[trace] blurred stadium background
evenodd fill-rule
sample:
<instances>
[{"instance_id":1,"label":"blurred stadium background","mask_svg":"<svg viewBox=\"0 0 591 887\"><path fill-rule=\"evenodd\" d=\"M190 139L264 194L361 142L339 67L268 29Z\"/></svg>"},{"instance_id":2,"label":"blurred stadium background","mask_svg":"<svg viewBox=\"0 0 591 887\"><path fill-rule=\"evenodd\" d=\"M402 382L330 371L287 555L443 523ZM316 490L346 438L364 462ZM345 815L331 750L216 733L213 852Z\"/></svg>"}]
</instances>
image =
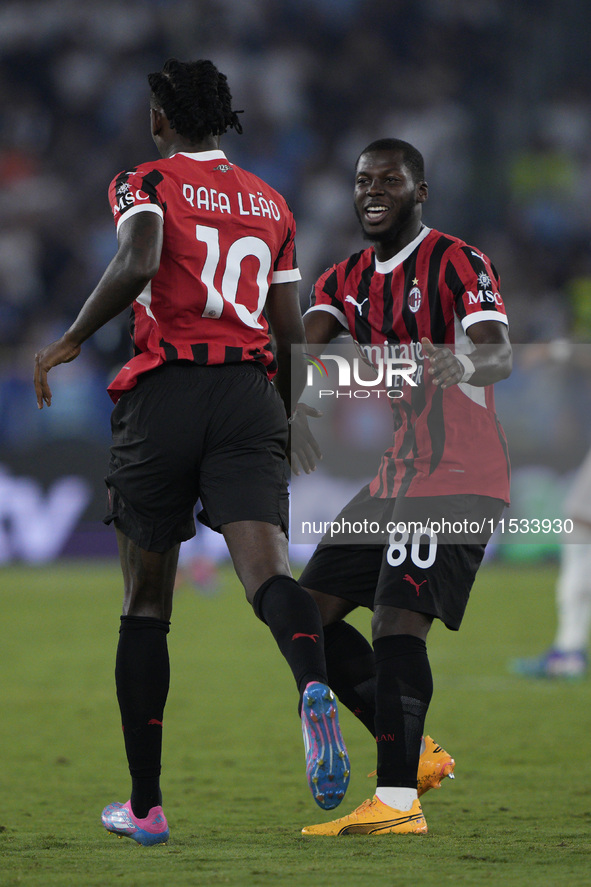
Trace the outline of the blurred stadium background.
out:
<instances>
[{"instance_id":1,"label":"blurred stadium background","mask_svg":"<svg viewBox=\"0 0 591 887\"><path fill-rule=\"evenodd\" d=\"M514 343L535 343L563 337L591 341L591 56L588 43L590 10L584 0L295 0L135 0L82 4L72 0L5 0L0 15L0 563L114 554L114 533L101 525L111 403L104 388L129 354L126 317L115 320L85 345L81 358L51 375L54 403L50 410L37 411L32 384L33 355L39 346L57 337L69 324L115 251L116 240L105 191L117 171L156 155L148 130L146 74L172 55L185 59L210 57L229 78L236 108L244 109L244 136L227 135L223 146L231 159L262 176L286 195L297 217L302 306L317 275L361 244L351 202L352 166L359 151L375 137L396 136L413 142L425 155L430 192L425 222L474 243L490 255L500 271ZM555 516L571 472L582 459L591 436L591 385L567 369L518 366L512 378L499 388L498 407L512 448L518 506L533 516ZM548 554L548 547L513 548L499 557L535 558ZM213 537L195 542L212 553Z\"/></svg>"}]
</instances>

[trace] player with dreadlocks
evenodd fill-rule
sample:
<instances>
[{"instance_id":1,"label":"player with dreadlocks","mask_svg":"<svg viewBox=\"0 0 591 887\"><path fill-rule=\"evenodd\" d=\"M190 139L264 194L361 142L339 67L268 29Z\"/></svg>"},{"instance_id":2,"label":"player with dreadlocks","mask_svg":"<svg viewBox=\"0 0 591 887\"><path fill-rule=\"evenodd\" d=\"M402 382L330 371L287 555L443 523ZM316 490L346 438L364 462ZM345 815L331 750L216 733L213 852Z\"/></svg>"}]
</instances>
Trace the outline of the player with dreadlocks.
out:
<instances>
[{"instance_id":1,"label":"player with dreadlocks","mask_svg":"<svg viewBox=\"0 0 591 887\"><path fill-rule=\"evenodd\" d=\"M166 842L169 833L160 790L162 724L169 683L168 639L179 544L195 534L194 507L201 500L200 520L224 535L239 579L257 616L268 625L293 672L300 695L308 781L316 802L326 810L338 805L348 784L349 766L338 723L336 703L327 683L321 618L316 603L291 576L287 553L288 499L286 477L291 348L305 341L299 303L293 215L283 197L259 178L229 162L218 142L229 128L242 132L226 79L209 60L185 63L172 59L149 77L151 133L162 159L122 171L111 181L109 196L118 234L118 251L66 334L36 354L35 385L39 409L52 403L46 372L77 357L85 340L129 305L134 354L107 389L116 405L112 417L113 442L108 476L109 512L104 521L115 524L124 581L124 600L116 662L116 684L132 785L130 801L109 805L103 812L103 824L110 831L146 845ZM270 346L269 323L276 343L276 356Z\"/></svg>"}]
</instances>

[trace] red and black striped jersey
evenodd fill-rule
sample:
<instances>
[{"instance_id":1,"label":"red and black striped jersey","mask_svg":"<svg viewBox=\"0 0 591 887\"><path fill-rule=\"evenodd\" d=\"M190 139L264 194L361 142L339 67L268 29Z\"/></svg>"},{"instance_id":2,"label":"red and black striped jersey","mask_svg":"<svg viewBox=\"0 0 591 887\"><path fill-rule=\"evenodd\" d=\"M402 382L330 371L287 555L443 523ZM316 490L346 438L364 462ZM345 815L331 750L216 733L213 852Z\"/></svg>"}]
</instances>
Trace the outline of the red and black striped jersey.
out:
<instances>
[{"instance_id":1,"label":"red and black striped jersey","mask_svg":"<svg viewBox=\"0 0 591 887\"><path fill-rule=\"evenodd\" d=\"M163 221L163 243L159 270L132 305L131 326L134 356L121 370L108 388L113 401L136 384L137 376L169 360L182 359L205 365L259 360L272 376L276 369L263 309L270 284L300 280L295 251L295 220L283 197L258 177L229 162L221 149L195 153L181 153L118 173L109 186L109 198L117 228L136 212L155 212Z\"/></svg>"},{"instance_id":2,"label":"red and black striped jersey","mask_svg":"<svg viewBox=\"0 0 591 887\"><path fill-rule=\"evenodd\" d=\"M392 446L384 453L378 474L371 483L372 495L380 497L440 495L470 493L509 500L509 460L505 436L495 412L493 386L481 387L463 383L444 390L433 385L428 374L423 374L422 338L466 352L474 347L467 333L471 324L484 321L507 321L498 275L490 260L474 247L454 237L425 227L408 246L384 263L377 260L373 246L326 270L313 287L310 311L327 311L334 315L360 346L388 346L390 356L417 360L420 386L405 389L403 400L391 400L395 426Z\"/></svg>"}]
</instances>

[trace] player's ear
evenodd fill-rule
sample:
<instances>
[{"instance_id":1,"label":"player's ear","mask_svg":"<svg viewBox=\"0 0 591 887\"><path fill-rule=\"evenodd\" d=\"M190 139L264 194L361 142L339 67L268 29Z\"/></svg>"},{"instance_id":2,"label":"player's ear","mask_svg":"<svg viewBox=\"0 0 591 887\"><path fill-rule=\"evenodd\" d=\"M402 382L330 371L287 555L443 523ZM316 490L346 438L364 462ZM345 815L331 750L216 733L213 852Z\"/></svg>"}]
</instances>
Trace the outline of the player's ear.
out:
<instances>
[{"instance_id":1,"label":"player's ear","mask_svg":"<svg viewBox=\"0 0 591 887\"><path fill-rule=\"evenodd\" d=\"M417 202L422 203L426 202L428 198L428 185L426 181L423 181L418 184L417 189Z\"/></svg>"},{"instance_id":2,"label":"player's ear","mask_svg":"<svg viewBox=\"0 0 591 887\"><path fill-rule=\"evenodd\" d=\"M162 131L166 118L163 111L157 108L150 107L150 115L151 133L153 137L159 135Z\"/></svg>"}]
</instances>

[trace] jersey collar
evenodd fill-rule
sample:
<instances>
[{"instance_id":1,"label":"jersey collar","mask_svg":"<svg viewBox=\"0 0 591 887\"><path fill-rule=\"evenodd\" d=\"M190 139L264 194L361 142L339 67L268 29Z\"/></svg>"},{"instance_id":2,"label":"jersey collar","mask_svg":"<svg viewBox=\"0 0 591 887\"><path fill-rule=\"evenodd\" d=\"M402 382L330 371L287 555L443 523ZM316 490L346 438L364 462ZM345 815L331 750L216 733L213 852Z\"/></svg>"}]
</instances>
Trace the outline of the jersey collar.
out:
<instances>
[{"instance_id":1,"label":"jersey collar","mask_svg":"<svg viewBox=\"0 0 591 887\"><path fill-rule=\"evenodd\" d=\"M385 274L392 272L408 258L416 248L426 237L430 233L431 229L425 226L419 232L418 236L399 252L383 263L376 258L375 261L375 268L378 273Z\"/></svg>"},{"instance_id":2,"label":"jersey collar","mask_svg":"<svg viewBox=\"0 0 591 887\"><path fill-rule=\"evenodd\" d=\"M213 149L213 150L197 152L177 152L177 153L194 160L200 161L223 160L227 159L223 150L219 149ZM172 156L177 156L176 154Z\"/></svg>"}]
</instances>

